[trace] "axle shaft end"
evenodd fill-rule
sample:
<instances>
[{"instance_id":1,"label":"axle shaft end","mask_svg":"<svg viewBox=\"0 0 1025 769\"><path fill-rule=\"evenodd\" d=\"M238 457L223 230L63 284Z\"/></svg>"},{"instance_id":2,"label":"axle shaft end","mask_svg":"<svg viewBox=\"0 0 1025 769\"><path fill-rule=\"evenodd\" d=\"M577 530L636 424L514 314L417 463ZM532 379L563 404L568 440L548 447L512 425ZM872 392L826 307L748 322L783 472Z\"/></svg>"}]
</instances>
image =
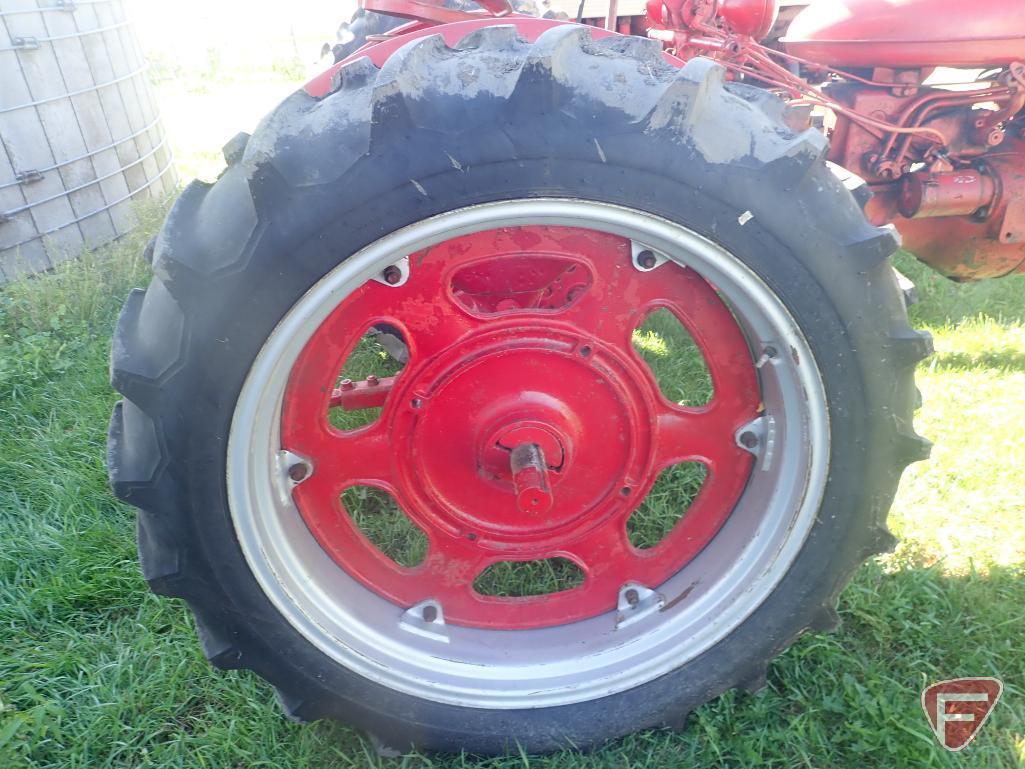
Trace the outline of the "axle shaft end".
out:
<instances>
[{"instance_id":1,"label":"axle shaft end","mask_svg":"<svg viewBox=\"0 0 1025 769\"><path fill-rule=\"evenodd\" d=\"M518 508L524 513L543 514L551 508L553 499L548 479L548 470L542 449L536 443L521 443L511 450L510 461Z\"/></svg>"}]
</instances>

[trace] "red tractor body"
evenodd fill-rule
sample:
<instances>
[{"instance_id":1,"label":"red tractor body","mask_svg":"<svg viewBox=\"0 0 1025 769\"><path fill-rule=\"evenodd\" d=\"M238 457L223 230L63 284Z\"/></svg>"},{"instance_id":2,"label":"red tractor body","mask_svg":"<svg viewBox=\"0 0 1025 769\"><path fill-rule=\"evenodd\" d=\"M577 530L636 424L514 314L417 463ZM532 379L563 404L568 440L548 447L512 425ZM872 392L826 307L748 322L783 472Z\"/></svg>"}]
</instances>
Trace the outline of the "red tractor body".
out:
<instances>
[{"instance_id":1,"label":"red tractor body","mask_svg":"<svg viewBox=\"0 0 1025 769\"><path fill-rule=\"evenodd\" d=\"M846 0L842 2L815 2L802 12L789 29L785 41L787 51L807 59L838 67L915 69L929 67L1000 68L1012 61L1025 59L1025 9L1020 4L1003 0L910 0L900 3L883 0Z\"/></svg>"},{"instance_id":2,"label":"red tractor body","mask_svg":"<svg viewBox=\"0 0 1025 769\"><path fill-rule=\"evenodd\" d=\"M708 56L724 65L732 77L763 85L787 99L788 123L795 127L820 126L832 140L829 158L874 193L865 210L873 224L893 223L902 234L905 247L943 274L959 281L989 278L1025 270L1025 123L1020 115L1025 104L1025 6L1015 0L909 0L898 5L884 0L816 0L797 15L775 50L759 42L771 31L779 13L779 0L649 0L644 18L618 16L616 0L612 1L603 25L607 34L641 33L662 43L668 60L680 64L696 56ZM422 0L364 0L365 9L410 19L410 23L375 38L349 59L368 55L378 66L410 39L436 33L453 43L474 27L512 23L527 40L567 20L538 18L514 13L505 0L491 0L478 12L458 10ZM326 92L335 67L308 84L311 94Z\"/></svg>"}]
</instances>

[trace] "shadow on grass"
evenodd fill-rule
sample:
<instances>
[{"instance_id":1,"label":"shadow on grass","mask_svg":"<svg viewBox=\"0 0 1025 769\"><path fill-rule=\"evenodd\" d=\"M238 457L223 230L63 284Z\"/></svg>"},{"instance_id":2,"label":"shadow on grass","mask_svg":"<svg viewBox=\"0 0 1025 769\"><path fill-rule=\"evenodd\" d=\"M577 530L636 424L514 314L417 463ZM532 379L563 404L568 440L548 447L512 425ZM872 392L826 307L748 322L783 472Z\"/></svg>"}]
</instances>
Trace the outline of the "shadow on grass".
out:
<instances>
[{"instance_id":1,"label":"shadow on grass","mask_svg":"<svg viewBox=\"0 0 1025 769\"><path fill-rule=\"evenodd\" d=\"M1025 371L1025 349L999 349L995 350L984 350L976 352L958 351L937 352L925 365L931 370L935 371L944 370L976 370L997 369L1007 371Z\"/></svg>"},{"instance_id":2,"label":"shadow on grass","mask_svg":"<svg viewBox=\"0 0 1025 769\"><path fill-rule=\"evenodd\" d=\"M1008 276L970 283L956 283L942 276L907 252L900 252L894 259L894 266L915 283L920 302L912 307L909 313L913 322L919 324L939 326L958 323L964 320L983 316L997 319L1006 324L1025 324L1025 304L1021 301L1025 293L1025 274Z\"/></svg>"}]
</instances>

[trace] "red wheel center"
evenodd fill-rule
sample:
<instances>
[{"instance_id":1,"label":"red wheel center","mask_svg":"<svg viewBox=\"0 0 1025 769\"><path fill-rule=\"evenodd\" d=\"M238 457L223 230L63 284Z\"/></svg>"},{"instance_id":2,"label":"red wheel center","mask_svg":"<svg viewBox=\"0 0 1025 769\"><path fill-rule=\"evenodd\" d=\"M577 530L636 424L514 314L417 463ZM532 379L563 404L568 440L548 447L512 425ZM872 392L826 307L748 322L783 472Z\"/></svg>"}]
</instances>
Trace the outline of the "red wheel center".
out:
<instances>
[{"instance_id":1,"label":"red wheel center","mask_svg":"<svg viewBox=\"0 0 1025 769\"><path fill-rule=\"evenodd\" d=\"M428 525L443 527L456 536L472 536L480 546L506 550L514 546L528 546L537 553L581 527L596 526L625 502L619 491L644 477L650 460L649 393L636 387L631 362L621 359L616 351L587 344L587 340L549 325L522 325L507 321L455 345L413 377L394 395L398 401L418 401L419 407L398 414L391 430L396 453L406 458L399 464L400 480ZM550 470L553 503L543 516L525 514L519 505L511 471L511 450L522 443L538 444Z\"/></svg>"},{"instance_id":2,"label":"red wheel center","mask_svg":"<svg viewBox=\"0 0 1025 769\"><path fill-rule=\"evenodd\" d=\"M757 378L745 338L727 306L700 276L669 261L648 272L634 267L629 240L584 229L522 226L463 236L410 256L408 280L397 285L371 280L342 301L309 340L292 370L282 413L282 448L307 459L313 471L294 486L293 498L310 531L337 564L375 592L404 608L430 599L442 604L446 622L479 627L522 628L561 624L614 610L624 583L657 587L695 556L718 531L743 491L753 457L737 445L735 431L757 416L760 400ZM702 352L716 393L706 407L685 408L665 400L648 366L633 348L632 333L655 308L667 308L688 331ZM375 547L342 504L339 495L351 486L373 486L388 492L428 540L428 554L419 566L404 569ZM640 551L627 540L626 523L663 469L688 460L706 465L705 483L681 520L657 546ZM489 566L505 561L536 561L555 558L571 560L583 573L584 583L573 590L521 598L479 595L473 583ZM410 359L398 376L334 386L342 366L367 328L384 324L401 331ZM331 402L353 409L384 405L379 419L365 427L342 432L326 419Z\"/></svg>"}]
</instances>

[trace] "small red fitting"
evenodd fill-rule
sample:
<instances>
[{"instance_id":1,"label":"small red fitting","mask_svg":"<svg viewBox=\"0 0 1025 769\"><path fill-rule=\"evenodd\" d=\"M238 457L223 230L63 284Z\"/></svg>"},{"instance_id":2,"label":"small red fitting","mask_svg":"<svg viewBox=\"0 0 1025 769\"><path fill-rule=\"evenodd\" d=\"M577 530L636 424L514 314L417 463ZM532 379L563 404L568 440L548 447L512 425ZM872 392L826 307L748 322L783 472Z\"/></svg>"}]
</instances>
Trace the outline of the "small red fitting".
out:
<instances>
[{"instance_id":1,"label":"small red fitting","mask_svg":"<svg viewBox=\"0 0 1025 769\"><path fill-rule=\"evenodd\" d=\"M511 468L518 507L524 513L543 514L551 508L553 499L548 479L548 471L543 452L536 443L522 443L513 448L510 457Z\"/></svg>"}]
</instances>

